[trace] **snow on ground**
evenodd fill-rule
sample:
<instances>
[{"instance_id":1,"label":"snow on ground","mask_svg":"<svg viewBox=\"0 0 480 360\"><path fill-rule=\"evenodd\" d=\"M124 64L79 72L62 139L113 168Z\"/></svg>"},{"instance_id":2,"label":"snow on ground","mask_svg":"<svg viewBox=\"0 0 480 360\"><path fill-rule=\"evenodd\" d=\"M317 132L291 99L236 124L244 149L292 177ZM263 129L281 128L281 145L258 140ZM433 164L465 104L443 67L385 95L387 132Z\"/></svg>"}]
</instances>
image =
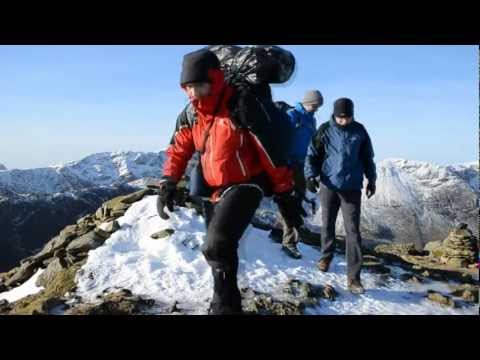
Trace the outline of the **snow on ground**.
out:
<instances>
[{"instance_id":1,"label":"snow on ground","mask_svg":"<svg viewBox=\"0 0 480 360\"><path fill-rule=\"evenodd\" d=\"M0 300L6 300L11 303L21 299L29 295L35 294L44 289L43 287L37 287L35 284L38 278L44 270L40 268L30 279L21 285L7 292L0 293Z\"/></svg>"},{"instance_id":2,"label":"snow on ground","mask_svg":"<svg viewBox=\"0 0 480 360\"><path fill-rule=\"evenodd\" d=\"M190 209L177 208L169 220L161 220L156 214L156 196L150 196L132 205L125 215L119 221L121 228L110 237L103 246L90 252L88 260L77 277L78 290L76 294L91 302L105 289L126 288L137 294L152 298L163 304L172 304L178 300L179 307L193 313L201 314L206 312L212 291L212 282L210 270L199 249L204 240L204 221ZM478 314L478 305L456 309L445 308L429 301L424 297L428 289L446 292L450 290L447 284L435 281L419 285L402 282L393 276L383 280L381 275L363 272L363 280L367 293L360 296L351 295L346 288L346 264L343 256L337 256L332 264L331 272L324 274L315 269L320 254L318 250L305 244L298 244L304 258L300 260L289 259L280 249L280 245L268 238L268 233L250 226L241 242L239 250L240 261L239 282L241 287L250 286L256 290L270 293L282 282L292 277L319 285L332 284L339 294L335 302L322 300L318 307L308 309L307 314ZM175 228L175 233L168 238L154 240L149 235L167 228ZM398 275L402 273L401 269L393 267L393 273Z\"/></svg>"}]
</instances>

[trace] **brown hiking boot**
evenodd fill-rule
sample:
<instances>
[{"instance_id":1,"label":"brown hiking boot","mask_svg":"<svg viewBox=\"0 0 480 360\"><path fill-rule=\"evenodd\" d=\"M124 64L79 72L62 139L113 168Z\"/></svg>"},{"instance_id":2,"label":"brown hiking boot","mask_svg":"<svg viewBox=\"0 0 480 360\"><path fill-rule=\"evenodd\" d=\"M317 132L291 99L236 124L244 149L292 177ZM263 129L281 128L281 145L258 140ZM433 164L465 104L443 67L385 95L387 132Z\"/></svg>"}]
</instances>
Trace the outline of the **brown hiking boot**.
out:
<instances>
[{"instance_id":1,"label":"brown hiking boot","mask_svg":"<svg viewBox=\"0 0 480 360\"><path fill-rule=\"evenodd\" d=\"M361 280L348 280L347 284L348 288L349 291L353 294L363 294L365 291L360 281Z\"/></svg>"},{"instance_id":2,"label":"brown hiking boot","mask_svg":"<svg viewBox=\"0 0 480 360\"><path fill-rule=\"evenodd\" d=\"M328 272L332 259L332 257L327 257L322 259L321 259L318 264L318 267L320 271L324 272Z\"/></svg>"}]
</instances>

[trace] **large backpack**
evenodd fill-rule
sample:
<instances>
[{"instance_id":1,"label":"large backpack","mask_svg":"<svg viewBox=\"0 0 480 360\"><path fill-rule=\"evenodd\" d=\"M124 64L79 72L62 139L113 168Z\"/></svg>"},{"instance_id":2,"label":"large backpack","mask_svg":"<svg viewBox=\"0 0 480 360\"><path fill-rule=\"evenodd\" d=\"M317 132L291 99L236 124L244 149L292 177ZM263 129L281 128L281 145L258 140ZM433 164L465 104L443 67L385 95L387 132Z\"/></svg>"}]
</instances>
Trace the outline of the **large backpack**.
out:
<instances>
[{"instance_id":1,"label":"large backpack","mask_svg":"<svg viewBox=\"0 0 480 360\"><path fill-rule=\"evenodd\" d=\"M292 53L277 46L254 46L244 47L225 45L215 45L206 48L215 53L218 57L228 83L236 88L236 93L232 100L232 118L239 126L247 128L256 136L266 151L275 166L283 166L288 164L288 150L291 139L292 129L287 113L273 101L270 84L279 84L287 82L291 77L295 69L295 59Z\"/></svg>"},{"instance_id":2,"label":"large backpack","mask_svg":"<svg viewBox=\"0 0 480 360\"><path fill-rule=\"evenodd\" d=\"M290 79L295 69L295 58L291 53L277 46L264 46L242 47L231 45L214 45L206 48L215 53L220 62L226 81L236 89L236 93L231 100L232 120L240 127L248 128L257 138L264 148L275 166L283 166L288 165L292 126L287 113L288 109L281 104L273 102L270 84L277 84L284 83ZM200 160L191 170L190 189L190 196L195 197L209 197L212 191L204 181Z\"/></svg>"}]
</instances>

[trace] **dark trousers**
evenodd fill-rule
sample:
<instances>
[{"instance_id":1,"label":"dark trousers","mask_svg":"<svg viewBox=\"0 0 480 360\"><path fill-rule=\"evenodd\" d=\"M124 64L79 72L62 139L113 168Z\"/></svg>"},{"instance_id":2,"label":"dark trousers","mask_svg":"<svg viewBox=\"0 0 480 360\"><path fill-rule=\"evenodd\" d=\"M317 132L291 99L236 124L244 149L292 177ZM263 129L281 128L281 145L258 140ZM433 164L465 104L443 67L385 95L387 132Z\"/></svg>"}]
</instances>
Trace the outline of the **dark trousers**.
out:
<instances>
[{"instance_id":1,"label":"dark trousers","mask_svg":"<svg viewBox=\"0 0 480 360\"><path fill-rule=\"evenodd\" d=\"M261 201L263 194L261 190L257 187L246 185L238 185L233 187L225 193L222 199L214 205L209 202L205 202L204 207L207 230L206 241L202 247L202 251L207 261L212 268L217 270L236 273L238 266L238 253L237 253L239 242L243 234L249 225Z\"/></svg>"},{"instance_id":2,"label":"dark trousers","mask_svg":"<svg viewBox=\"0 0 480 360\"><path fill-rule=\"evenodd\" d=\"M279 208L281 224L283 230L283 234L282 245L289 245L298 243L299 239L299 232L297 228L293 225L291 221L284 216L281 208ZM306 192L306 182L304 174L304 169L303 164L296 163L292 167L295 186L296 191L304 197Z\"/></svg>"},{"instance_id":3,"label":"dark trousers","mask_svg":"<svg viewBox=\"0 0 480 360\"><path fill-rule=\"evenodd\" d=\"M336 242L335 227L337 217L339 209L341 209L343 218L346 235L346 249L347 271L347 276L349 280L356 279L360 280L360 273L363 259L362 257L360 228L359 230L361 207L361 191L334 191L321 184L320 187L320 199L322 210L322 232L321 236L322 252L322 258L326 258L333 257Z\"/></svg>"}]
</instances>

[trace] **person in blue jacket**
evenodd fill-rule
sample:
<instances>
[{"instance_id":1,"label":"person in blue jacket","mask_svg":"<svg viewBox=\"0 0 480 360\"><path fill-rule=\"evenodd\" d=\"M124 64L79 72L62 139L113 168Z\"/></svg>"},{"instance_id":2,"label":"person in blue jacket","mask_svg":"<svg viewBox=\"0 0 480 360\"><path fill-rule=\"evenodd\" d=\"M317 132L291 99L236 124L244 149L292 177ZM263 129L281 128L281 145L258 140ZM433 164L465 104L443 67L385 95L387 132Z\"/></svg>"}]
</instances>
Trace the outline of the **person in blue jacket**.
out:
<instances>
[{"instance_id":1,"label":"person in blue jacket","mask_svg":"<svg viewBox=\"0 0 480 360\"><path fill-rule=\"evenodd\" d=\"M339 208L342 212L346 236L347 284L350 291L356 295L365 292L360 280L362 261L361 238L359 227L360 221L361 196L365 176L368 181L366 188L367 199L371 197L376 193L376 167L374 161L374 153L372 143L368 133L363 125L354 120L354 102L347 98L340 98L334 104L334 111L330 120L320 126L314 136L308 149L305 166L305 174L307 181L307 188L314 193L319 190L322 213L322 232L321 236L322 254L318 266L321 271L327 272L333 257L336 239L335 234L335 226Z\"/></svg>"},{"instance_id":2,"label":"person in blue jacket","mask_svg":"<svg viewBox=\"0 0 480 360\"><path fill-rule=\"evenodd\" d=\"M296 190L300 203L305 199L306 187L306 181L304 175L304 171L305 159L308 147L315 132L317 127L317 123L314 115L323 104L323 97L319 90L310 90L305 93L303 100L287 111L291 125L292 130L291 145L288 153L289 165L293 171ZM282 248L288 256L297 259L302 257L296 245L299 240L299 228L304 224L296 224L291 221L288 216L283 215L280 208L282 226L283 230Z\"/></svg>"}]
</instances>

